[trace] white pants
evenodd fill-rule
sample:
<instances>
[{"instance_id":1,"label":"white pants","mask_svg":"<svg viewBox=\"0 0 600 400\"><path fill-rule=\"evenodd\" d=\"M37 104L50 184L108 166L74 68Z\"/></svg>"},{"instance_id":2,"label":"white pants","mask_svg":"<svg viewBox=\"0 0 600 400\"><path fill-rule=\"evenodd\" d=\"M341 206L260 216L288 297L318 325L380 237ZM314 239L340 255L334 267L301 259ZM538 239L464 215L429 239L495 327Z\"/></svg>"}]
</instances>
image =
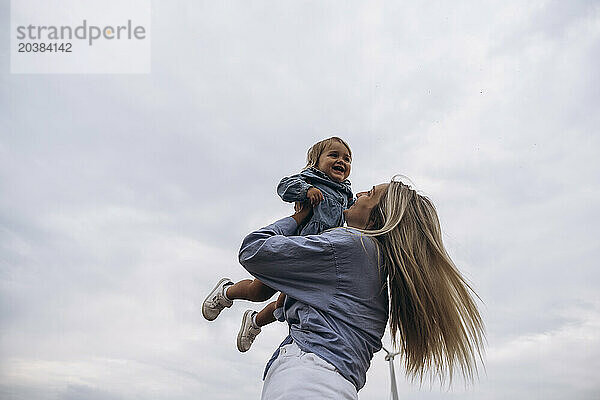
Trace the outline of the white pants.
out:
<instances>
[{"instance_id":1,"label":"white pants","mask_svg":"<svg viewBox=\"0 0 600 400\"><path fill-rule=\"evenodd\" d=\"M358 398L355 386L341 375L331 364L314 354L302 351L294 342L281 347L279 355L270 367L264 381L261 400L268 400L338 399L350 400L357 400Z\"/></svg>"}]
</instances>

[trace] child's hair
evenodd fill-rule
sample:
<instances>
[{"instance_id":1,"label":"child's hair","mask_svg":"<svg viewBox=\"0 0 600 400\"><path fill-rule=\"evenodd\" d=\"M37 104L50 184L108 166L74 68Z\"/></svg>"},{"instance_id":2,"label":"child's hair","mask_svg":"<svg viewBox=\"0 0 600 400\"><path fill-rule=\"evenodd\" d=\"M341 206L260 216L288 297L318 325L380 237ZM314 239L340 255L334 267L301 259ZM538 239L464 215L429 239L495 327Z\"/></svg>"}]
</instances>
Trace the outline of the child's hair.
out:
<instances>
[{"instance_id":1,"label":"child's hair","mask_svg":"<svg viewBox=\"0 0 600 400\"><path fill-rule=\"evenodd\" d=\"M322 154L334 141L340 143L345 146L348 150L350 157L352 157L352 153L349 145L342 139L334 136L320 141L315 144L308 150L307 155L307 163L303 170L313 167L316 167L319 159Z\"/></svg>"}]
</instances>

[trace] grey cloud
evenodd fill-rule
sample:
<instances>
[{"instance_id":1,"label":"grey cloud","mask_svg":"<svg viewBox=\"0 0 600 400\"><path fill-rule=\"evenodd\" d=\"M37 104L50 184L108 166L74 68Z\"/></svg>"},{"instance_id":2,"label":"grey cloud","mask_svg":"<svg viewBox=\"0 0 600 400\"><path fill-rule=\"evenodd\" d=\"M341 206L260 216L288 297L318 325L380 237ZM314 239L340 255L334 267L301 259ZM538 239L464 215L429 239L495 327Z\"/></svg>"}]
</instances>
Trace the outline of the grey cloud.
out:
<instances>
[{"instance_id":1,"label":"grey cloud","mask_svg":"<svg viewBox=\"0 0 600 400\"><path fill-rule=\"evenodd\" d=\"M117 400L123 398L99 389L90 387L83 385L69 385L66 389L64 393L61 394L59 398L62 400L79 400L83 399L96 400Z\"/></svg>"},{"instance_id":2,"label":"grey cloud","mask_svg":"<svg viewBox=\"0 0 600 400\"><path fill-rule=\"evenodd\" d=\"M58 398L137 398L153 393L155 398L215 398L259 397L263 365L286 332L284 325L265 329L250 353L238 354L234 342L242 312L255 304L239 303L212 324L202 320L198 309L208 289L223 275L236 279L248 277L235 258L244 234L291 212L274 193L277 180L302 168L307 148L315 141L333 134L347 138L355 151L351 179L355 190L366 189L396 173L405 173L438 207L449 251L482 296L489 338L487 373L470 391L419 390L398 376L404 398L530 398L541 393L548 398L594 398L599 389L589 372L597 370L597 281L599 173L597 158L598 54L597 7L590 2L545 2L540 6L500 2L445 5L410 5L390 2L330 4L202 3L176 5L155 1L152 25L153 74L138 76L104 75L0 75L0 321L1 391L13 398L42 398L46 386ZM388 396L388 372L381 353L376 355L361 399ZM75 375L85 384L68 386L66 377ZM8 27L8 6L1 5L0 16Z\"/></svg>"}]
</instances>

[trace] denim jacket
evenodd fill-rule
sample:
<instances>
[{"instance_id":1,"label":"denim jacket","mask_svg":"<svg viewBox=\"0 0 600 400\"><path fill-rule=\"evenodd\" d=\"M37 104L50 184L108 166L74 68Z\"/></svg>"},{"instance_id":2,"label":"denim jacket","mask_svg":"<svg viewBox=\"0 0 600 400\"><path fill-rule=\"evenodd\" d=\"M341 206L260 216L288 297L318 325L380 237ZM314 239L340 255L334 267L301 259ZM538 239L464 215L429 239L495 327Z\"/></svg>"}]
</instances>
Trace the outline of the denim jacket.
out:
<instances>
[{"instance_id":1,"label":"denim jacket","mask_svg":"<svg viewBox=\"0 0 600 400\"><path fill-rule=\"evenodd\" d=\"M282 179L277 188L277 192L282 199L287 202L302 202L307 200L307 192L310 187L314 187L318 189L322 192L324 199L317 206L313 208L313 214L307 223L298 228L297 234L302 236L314 234L318 234L328 229L342 226L344 223L343 211L354 203L354 198L351 190L350 181L346 180L340 183L332 181L326 174L315 168L311 167L298 174L288 177Z\"/></svg>"}]
</instances>

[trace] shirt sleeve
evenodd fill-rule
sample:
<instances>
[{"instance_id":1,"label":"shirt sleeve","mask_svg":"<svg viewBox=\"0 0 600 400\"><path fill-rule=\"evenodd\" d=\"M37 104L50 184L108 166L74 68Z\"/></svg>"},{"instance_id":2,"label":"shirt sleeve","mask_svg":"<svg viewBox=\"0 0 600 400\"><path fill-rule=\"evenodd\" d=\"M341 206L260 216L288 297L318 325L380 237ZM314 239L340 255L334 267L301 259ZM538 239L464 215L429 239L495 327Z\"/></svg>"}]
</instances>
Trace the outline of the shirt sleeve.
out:
<instances>
[{"instance_id":1,"label":"shirt sleeve","mask_svg":"<svg viewBox=\"0 0 600 400\"><path fill-rule=\"evenodd\" d=\"M284 308L282 307L278 307L273 311L273 315L277 321L283 322L287 321L285 319Z\"/></svg>"},{"instance_id":2,"label":"shirt sleeve","mask_svg":"<svg viewBox=\"0 0 600 400\"><path fill-rule=\"evenodd\" d=\"M288 177L284 177L280 182L277 188L277 194L281 197L283 201L290 202L294 202L298 201L301 202L307 200L307 190L312 186L299 174Z\"/></svg>"},{"instance_id":3,"label":"shirt sleeve","mask_svg":"<svg viewBox=\"0 0 600 400\"><path fill-rule=\"evenodd\" d=\"M331 295L335 292L337 283L336 262L333 246L329 240L323 235L291 236L298 228L294 218L288 217L249 234L243 241L239 254L239 261L246 270L266 285L295 299L319 308L325 308L331 300Z\"/></svg>"}]
</instances>

